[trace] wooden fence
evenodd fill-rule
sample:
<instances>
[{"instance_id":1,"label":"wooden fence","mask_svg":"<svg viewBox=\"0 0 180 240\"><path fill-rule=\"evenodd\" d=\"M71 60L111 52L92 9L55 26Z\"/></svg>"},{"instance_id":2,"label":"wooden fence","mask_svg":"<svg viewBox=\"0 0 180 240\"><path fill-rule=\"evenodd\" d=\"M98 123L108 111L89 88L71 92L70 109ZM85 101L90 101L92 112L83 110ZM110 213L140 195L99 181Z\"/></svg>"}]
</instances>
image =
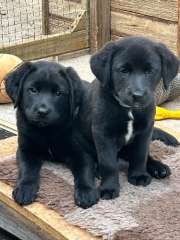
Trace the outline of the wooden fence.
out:
<instances>
[{"instance_id":1,"label":"wooden fence","mask_svg":"<svg viewBox=\"0 0 180 240\"><path fill-rule=\"evenodd\" d=\"M89 29L88 6L88 0L30 0L26 2L19 0L16 7L13 2L10 6L9 1L5 0L1 7L4 8L4 12L0 13L0 53L7 53L16 55L24 60L31 60L49 57L81 50L89 48Z\"/></svg>"},{"instance_id":2,"label":"wooden fence","mask_svg":"<svg viewBox=\"0 0 180 240\"><path fill-rule=\"evenodd\" d=\"M110 39L115 40L125 36L132 36L136 35L141 36L146 36L150 38L164 43L177 54L180 55L180 0L151 0L153 1L145 0L133 0L129 1L125 0L91 0L90 7L90 24L91 33L90 37L91 47L92 53L101 47Z\"/></svg>"},{"instance_id":3,"label":"wooden fence","mask_svg":"<svg viewBox=\"0 0 180 240\"><path fill-rule=\"evenodd\" d=\"M35 0L42 3L42 27L40 36L35 36L25 39L21 42L12 44L9 36L10 45L1 45L1 33L3 35L6 29L0 26L0 52L14 54L25 60L29 60L42 58L64 54L86 49L90 49L92 53L98 50L109 40L115 40L127 36L139 35L148 37L163 42L178 55L180 55L180 0L151 0L133 0L129 1L125 0L55 0L60 9L60 14L52 7L53 0ZM76 8L75 12L68 12L72 6ZM5 0L3 4L9 1ZM11 32L6 35L10 36ZM3 23L3 15L1 21ZM60 31L62 27L64 31ZM64 5L60 4L61 1Z\"/></svg>"}]
</instances>

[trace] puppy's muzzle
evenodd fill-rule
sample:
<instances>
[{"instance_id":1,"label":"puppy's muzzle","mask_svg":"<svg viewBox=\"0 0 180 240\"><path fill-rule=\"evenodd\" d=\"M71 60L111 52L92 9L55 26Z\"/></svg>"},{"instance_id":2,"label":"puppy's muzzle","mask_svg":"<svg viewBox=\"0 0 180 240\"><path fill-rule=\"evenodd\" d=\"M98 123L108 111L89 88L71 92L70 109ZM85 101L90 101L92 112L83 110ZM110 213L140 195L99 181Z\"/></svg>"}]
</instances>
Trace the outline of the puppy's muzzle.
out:
<instances>
[{"instance_id":1,"label":"puppy's muzzle","mask_svg":"<svg viewBox=\"0 0 180 240\"><path fill-rule=\"evenodd\" d=\"M50 110L46 107L42 106L38 108L37 111L38 115L41 117L46 117L50 112Z\"/></svg>"},{"instance_id":2,"label":"puppy's muzzle","mask_svg":"<svg viewBox=\"0 0 180 240\"><path fill-rule=\"evenodd\" d=\"M140 102L144 100L144 98L145 100L148 94L148 91L144 89L145 90L129 90L128 95L134 102Z\"/></svg>"}]
</instances>

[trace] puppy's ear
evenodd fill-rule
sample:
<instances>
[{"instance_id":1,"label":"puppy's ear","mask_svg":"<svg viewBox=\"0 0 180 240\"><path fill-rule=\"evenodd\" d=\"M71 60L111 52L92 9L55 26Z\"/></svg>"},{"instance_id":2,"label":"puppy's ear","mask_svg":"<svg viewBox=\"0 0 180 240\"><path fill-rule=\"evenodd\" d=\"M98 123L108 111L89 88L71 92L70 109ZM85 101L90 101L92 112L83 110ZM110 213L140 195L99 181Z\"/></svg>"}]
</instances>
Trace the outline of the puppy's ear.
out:
<instances>
[{"instance_id":1,"label":"puppy's ear","mask_svg":"<svg viewBox=\"0 0 180 240\"><path fill-rule=\"evenodd\" d=\"M94 74L98 80L102 83L103 86L108 86L111 80L111 75L112 61L114 53L116 49L116 44L113 42L111 42L107 44L100 50L91 57L90 62L91 69Z\"/></svg>"},{"instance_id":2,"label":"puppy's ear","mask_svg":"<svg viewBox=\"0 0 180 240\"><path fill-rule=\"evenodd\" d=\"M179 61L177 57L163 44L162 43L158 43L160 44L157 44L156 48L161 58L161 63L162 73L163 83L166 90L167 90L171 82L177 74L178 72L179 65Z\"/></svg>"},{"instance_id":3,"label":"puppy's ear","mask_svg":"<svg viewBox=\"0 0 180 240\"><path fill-rule=\"evenodd\" d=\"M64 69L66 70L59 70L61 71L59 72L64 74L69 86L70 99L70 112L72 119L74 119L78 112L83 92L83 86L82 81L76 71L71 67L68 67Z\"/></svg>"},{"instance_id":4,"label":"puppy's ear","mask_svg":"<svg viewBox=\"0 0 180 240\"><path fill-rule=\"evenodd\" d=\"M28 75L33 69L34 68L32 64L33 63L28 62L24 62L24 63L18 66L17 67L17 68L8 74L5 80L5 83L6 91L9 96L12 100L15 108L17 107L20 101L23 84L25 80Z\"/></svg>"}]
</instances>

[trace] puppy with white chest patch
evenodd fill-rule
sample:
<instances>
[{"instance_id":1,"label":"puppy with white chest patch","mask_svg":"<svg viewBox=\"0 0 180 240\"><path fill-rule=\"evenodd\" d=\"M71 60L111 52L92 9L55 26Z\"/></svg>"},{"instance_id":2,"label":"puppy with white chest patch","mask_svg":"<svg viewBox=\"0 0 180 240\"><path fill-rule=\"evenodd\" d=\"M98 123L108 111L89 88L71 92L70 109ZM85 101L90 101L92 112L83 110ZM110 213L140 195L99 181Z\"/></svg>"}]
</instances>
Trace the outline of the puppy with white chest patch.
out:
<instances>
[{"instance_id":1,"label":"puppy with white chest patch","mask_svg":"<svg viewBox=\"0 0 180 240\"><path fill-rule=\"evenodd\" d=\"M160 80L163 79L164 87L167 89L170 83L178 72L179 62L175 55L163 44L154 42L142 37L131 37L115 42L110 42L102 49L91 58L91 68L97 79L90 84L86 84L87 90L80 111L79 128L83 137L84 148L88 151L93 151L89 147L94 145L94 156L98 161L100 178L101 178L100 192L102 199L111 199L119 196L119 174L118 159L119 157L129 162L128 176L128 180L131 184L147 186L151 181L151 177L155 177L160 179L170 175L170 170L168 166L149 157L149 145L152 138L159 138L168 142L168 139L172 145L176 143L175 139L171 136L156 129L153 131L155 108L154 92ZM85 147L85 138L87 142Z\"/></svg>"}]
</instances>

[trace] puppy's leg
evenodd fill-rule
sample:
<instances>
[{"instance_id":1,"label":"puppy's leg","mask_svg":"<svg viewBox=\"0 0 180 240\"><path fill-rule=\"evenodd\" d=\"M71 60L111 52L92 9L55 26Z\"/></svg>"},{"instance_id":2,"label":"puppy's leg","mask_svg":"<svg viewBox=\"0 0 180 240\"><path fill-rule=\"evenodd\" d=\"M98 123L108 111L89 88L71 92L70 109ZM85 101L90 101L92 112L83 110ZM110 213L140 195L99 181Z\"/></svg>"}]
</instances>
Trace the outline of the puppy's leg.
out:
<instances>
[{"instance_id":1,"label":"puppy's leg","mask_svg":"<svg viewBox=\"0 0 180 240\"><path fill-rule=\"evenodd\" d=\"M117 156L117 152L118 152L117 148L117 144L115 140L107 137L101 132L94 132L93 135L95 142L98 157L99 169L101 181L100 190L101 194L101 198L106 199L111 199L115 198L119 196L120 185L119 184L119 172Z\"/></svg>"},{"instance_id":2,"label":"puppy's leg","mask_svg":"<svg viewBox=\"0 0 180 240\"><path fill-rule=\"evenodd\" d=\"M19 167L19 174L17 184L14 190L13 191L13 197L16 202L21 205L26 205L31 203L35 200L39 186L39 181L40 171L42 164L42 162L36 154L32 154L31 152L26 152L19 150L18 149L17 155L17 159Z\"/></svg>"},{"instance_id":3,"label":"puppy's leg","mask_svg":"<svg viewBox=\"0 0 180 240\"><path fill-rule=\"evenodd\" d=\"M150 156L148 156L147 169L148 173L153 177L158 178L156 179L161 179L167 177L171 175L171 171L169 167L165 164L159 161L155 160Z\"/></svg>"},{"instance_id":4,"label":"puppy's leg","mask_svg":"<svg viewBox=\"0 0 180 240\"><path fill-rule=\"evenodd\" d=\"M78 158L74 156L72 160L73 161L72 168L72 172L74 176L75 191L74 193L75 203L79 206L83 208L88 208L97 203L99 199L99 192L95 184L95 163L93 158L88 154L82 151Z\"/></svg>"},{"instance_id":5,"label":"puppy's leg","mask_svg":"<svg viewBox=\"0 0 180 240\"><path fill-rule=\"evenodd\" d=\"M136 136L131 144L128 149L129 153L128 154L129 162L128 177L128 181L132 184L137 186L140 185L145 186L151 183L151 177L147 171L147 160L149 149L149 145L151 137L151 130L147 130L140 134L139 134Z\"/></svg>"}]
</instances>

